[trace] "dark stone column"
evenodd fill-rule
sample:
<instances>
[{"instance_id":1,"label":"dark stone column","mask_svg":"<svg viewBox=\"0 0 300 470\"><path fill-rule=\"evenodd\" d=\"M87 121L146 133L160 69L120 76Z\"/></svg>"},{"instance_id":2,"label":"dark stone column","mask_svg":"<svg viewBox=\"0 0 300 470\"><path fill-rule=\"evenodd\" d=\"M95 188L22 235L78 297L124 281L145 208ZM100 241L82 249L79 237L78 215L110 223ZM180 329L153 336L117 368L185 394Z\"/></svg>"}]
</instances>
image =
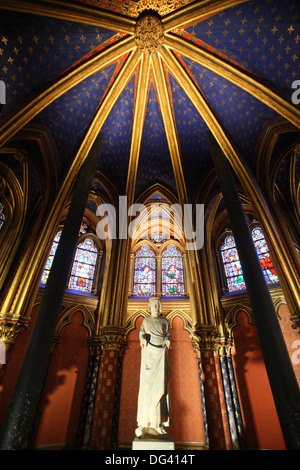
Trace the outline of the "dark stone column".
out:
<instances>
[{"instance_id":1,"label":"dark stone column","mask_svg":"<svg viewBox=\"0 0 300 470\"><path fill-rule=\"evenodd\" d=\"M15 449L27 449L29 443L47 367L64 294L70 273L75 252L79 232L90 188L100 154L103 136L99 135L93 145L78 174L71 203L44 292L29 342L13 394L0 435L0 449L4 450Z\"/></svg>"},{"instance_id":2,"label":"dark stone column","mask_svg":"<svg viewBox=\"0 0 300 470\"><path fill-rule=\"evenodd\" d=\"M88 448L91 433L95 404L97 383L98 379L101 357L101 345L98 337L94 337L90 345L90 354L89 363L84 391L80 420L77 437L77 446L84 449Z\"/></svg>"},{"instance_id":3,"label":"dark stone column","mask_svg":"<svg viewBox=\"0 0 300 470\"><path fill-rule=\"evenodd\" d=\"M298 385L269 291L264 276L251 234L235 184L231 169L226 157L210 132L207 132L209 147L223 195L240 260L256 326L274 400L287 449L300 449L300 394Z\"/></svg>"}]
</instances>

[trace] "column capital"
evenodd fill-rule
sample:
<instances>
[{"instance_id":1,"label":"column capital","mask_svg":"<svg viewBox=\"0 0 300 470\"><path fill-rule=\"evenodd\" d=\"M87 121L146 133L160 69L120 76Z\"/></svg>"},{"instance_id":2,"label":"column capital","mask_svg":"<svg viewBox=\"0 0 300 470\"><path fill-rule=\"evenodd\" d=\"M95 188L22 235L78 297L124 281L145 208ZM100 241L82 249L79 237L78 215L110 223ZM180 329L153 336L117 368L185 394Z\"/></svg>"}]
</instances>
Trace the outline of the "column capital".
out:
<instances>
[{"instance_id":1,"label":"column capital","mask_svg":"<svg viewBox=\"0 0 300 470\"><path fill-rule=\"evenodd\" d=\"M112 350L116 351L123 352L127 343L125 337L126 331L125 327L121 326L104 326L100 328L99 338L101 345L101 350Z\"/></svg>"},{"instance_id":2,"label":"column capital","mask_svg":"<svg viewBox=\"0 0 300 470\"><path fill-rule=\"evenodd\" d=\"M233 343L232 339L228 338L221 337L220 336L219 341L217 341L215 345L216 353L218 357L230 357L231 355L231 349L233 345Z\"/></svg>"},{"instance_id":3,"label":"column capital","mask_svg":"<svg viewBox=\"0 0 300 470\"><path fill-rule=\"evenodd\" d=\"M0 313L0 340L7 344L10 344L15 342L17 338L23 331L27 329L29 321L29 318L21 317L15 318L10 314Z\"/></svg>"},{"instance_id":4,"label":"column capital","mask_svg":"<svg viewBox=\"0 0 300 470\"><path fill-rule=\"evenodd\" d=\"M193 329L191 334L192 342L194 341L194 347L199 347L199 350L214 350L215 346L215 342L219 335L217 327L210 325L196 325ZM195 345L195 342L198 343L198 346Z\"/></svg>"}]
</instances>

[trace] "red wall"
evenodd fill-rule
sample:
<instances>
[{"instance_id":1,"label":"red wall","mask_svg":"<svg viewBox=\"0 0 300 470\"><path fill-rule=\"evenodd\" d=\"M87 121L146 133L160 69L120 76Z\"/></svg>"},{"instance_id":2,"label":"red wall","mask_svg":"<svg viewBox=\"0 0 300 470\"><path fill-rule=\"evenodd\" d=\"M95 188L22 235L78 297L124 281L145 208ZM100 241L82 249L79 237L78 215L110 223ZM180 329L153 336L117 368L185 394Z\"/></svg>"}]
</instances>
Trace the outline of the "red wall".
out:
<instances>
[{"instance_id":1,"label":"red wall","mask_svg":"<svg viewBox=\"0 0 300 470\"><path fill-rule=\"evenodd\" d=\"M179 317L175 317L172 323L172 340L170 394L173 418L173 423L170 427L170 432L173 436L175 442L191 442L204 443L205 439L202 412L200 389L197 360L191 344L188 332L183 329L183 322ZM128 341L128 346L125 353L123 365L119 422L119 441L132 441L135 437L134 432L137 425L136 419L140 368L140 348L138 336L143 317L139 317L136 323L136 329L129 334Z\"/></svg>"},{"instance_id":2,"label":"red wall","mask_svg":"<svg viewBox=\"0 0 300 470\"><path fill-rule=\"evenodd\" d=\"M256 329L254 325L249 324L247 315L241 312L238 316L238 325L234 330L233 334L235 347L232 350L232 355L240 401L244 422L247 448L264 449L272 449L276 450L285 449L285 446L273 398L258 339Z\"/></svg>"},{"instance_id":3,"label":"red wall","mask_svg":"<svg viewBox=\"0 0 300 470\"><path fill-rule=\"evenodd\" d=\"M30 322L27 329L22 332L16 340L16 341L10 348L6 358L6 365L1 367L0 370L0 426L2 425L14 389L21 365L26 349L31 333L35 318L37 313L38 307L33 309Z\"/></svg>"},{"instance_id":4,"label":"red wall","mask_svg":"<svg viewBox=\"0 0 300 470\"><path fill-rule=\"evenodd\" d=\"M40 406L36 426L35 446L51 444L66 444L70 446L75 444L81 408L89 354L87 343L88 332L82 325L82 316L79 311L72 316L72 322L63 328L59 343L53 350L52 356Z\"/></svg>"},{"instance_id":5,"label":"red wall","mask_svg":"<svg viewBox=\"0 0 300 470\"><path fill-rule=\"evenodd\" d=\"M71 445L75 443L80 413L88 361L87 330L82 325L82 314L78 312L72 316L72 323L64 328L58 345L54 348L36 422L36 436L33 445L62 444L67 443ZM34 309L28 329L21 334L17 340L7 358L7 362L0 386L0 427L4 419L26 349L38 307Z\"/></svg>"}]
</instances>

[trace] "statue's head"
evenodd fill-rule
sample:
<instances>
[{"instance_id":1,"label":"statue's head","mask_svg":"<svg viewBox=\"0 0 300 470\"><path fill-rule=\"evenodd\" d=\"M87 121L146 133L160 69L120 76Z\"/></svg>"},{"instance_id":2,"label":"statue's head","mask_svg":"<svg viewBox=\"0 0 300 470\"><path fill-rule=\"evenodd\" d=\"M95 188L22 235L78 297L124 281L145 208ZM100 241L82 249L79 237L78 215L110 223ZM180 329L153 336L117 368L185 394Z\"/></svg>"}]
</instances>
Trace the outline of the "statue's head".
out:
<instances>
[{"instance_id":1,"label":"statue's head","mask_svg":"<svg viewBox=\"0 0 300 470\"><path fill-rule=\"evenodd\" d=\"M148 306L148 312L151 313L155 313L160 314L162 311L162 303L160 298L155 296L149 299Z\"/></svg>"}]
</instances>

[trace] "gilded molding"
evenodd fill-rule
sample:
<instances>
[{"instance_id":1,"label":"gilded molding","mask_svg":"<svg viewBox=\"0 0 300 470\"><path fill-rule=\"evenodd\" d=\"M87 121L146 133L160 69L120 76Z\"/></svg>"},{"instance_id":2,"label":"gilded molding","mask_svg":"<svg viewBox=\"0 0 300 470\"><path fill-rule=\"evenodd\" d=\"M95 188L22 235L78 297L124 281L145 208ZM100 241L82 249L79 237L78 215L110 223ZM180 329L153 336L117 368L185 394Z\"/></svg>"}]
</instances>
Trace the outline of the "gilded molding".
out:
<instances>
[{"instance_id":1,"label":"gilded molding","mask_svg":"<svg viewBox=\"0 0 300 470\"><path fill-rule=\"evenodd\" d=\"M297 143L292 152L292 153L289 166L289 178L291 197L293 205L295 216L300 227L300 206L297 193L298 176L297 173L297 157L300 153L300 143Z\"/></svg>"},{"instance_id":2,"label":"gilded molding","mask_svg":"<svg viewBox=\"0 0 300 470\"><path fill-rule=\"evenodd\" d=\"M167 15L163 18L163 22L166 32L190 22L203 19L206 17L214 14L225 9L233 7L245 2L249 0L203 0L199 2L193 2L178 10Z\"/></svg>"}]
</instances>

